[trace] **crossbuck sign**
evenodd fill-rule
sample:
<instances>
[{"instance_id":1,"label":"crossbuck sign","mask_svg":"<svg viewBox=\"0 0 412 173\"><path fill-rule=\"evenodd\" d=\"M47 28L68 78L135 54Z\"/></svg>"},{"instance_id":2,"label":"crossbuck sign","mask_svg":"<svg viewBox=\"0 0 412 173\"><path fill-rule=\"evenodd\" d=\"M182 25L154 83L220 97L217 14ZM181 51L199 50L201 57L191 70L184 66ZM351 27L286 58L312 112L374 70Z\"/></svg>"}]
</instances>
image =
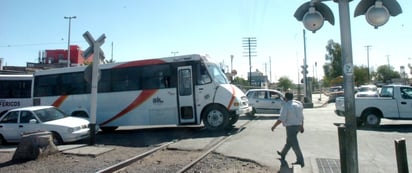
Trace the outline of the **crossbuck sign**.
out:
<instances>
[{"instance_id":1,"label":"crossbuck sign","mask_svg":"<svg viewBox=\"0 0 412 173\"><path fill-rule=\"evenodd\" d=\"M83 57L87 58L88 57L93 54L94 55L93 60L92 73L91 94L90 115L90 145L94 145L95 141L96 120L97 104L98 79L98 70L100 61L104 61L104 54L100 47L104 43L106 36L103 34L96 40L95 41L91 34L87 31L83 34L83 36L89 44L91 46L83 52Z\"/></svg>"}]
</instances>

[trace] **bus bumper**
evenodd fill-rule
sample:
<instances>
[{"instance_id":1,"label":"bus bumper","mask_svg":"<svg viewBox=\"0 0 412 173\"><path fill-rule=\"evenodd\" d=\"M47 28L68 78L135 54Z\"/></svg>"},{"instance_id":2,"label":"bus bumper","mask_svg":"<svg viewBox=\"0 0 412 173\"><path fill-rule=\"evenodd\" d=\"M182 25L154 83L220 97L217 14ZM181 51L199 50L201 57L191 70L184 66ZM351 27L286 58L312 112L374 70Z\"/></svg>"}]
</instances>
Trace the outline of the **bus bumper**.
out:
<instances>
[{"instance_id":1,"label":"bus bumper","mask_svg":"<svg viewBox=\"0 0 412 173\"><path fill-rule=\"evenodd\" d=\"M245 114L252 112L253 109L252 106L248 106L248 107L241 108L236 111L236 114L240 115Z\"/></svg>"}]
</instances>

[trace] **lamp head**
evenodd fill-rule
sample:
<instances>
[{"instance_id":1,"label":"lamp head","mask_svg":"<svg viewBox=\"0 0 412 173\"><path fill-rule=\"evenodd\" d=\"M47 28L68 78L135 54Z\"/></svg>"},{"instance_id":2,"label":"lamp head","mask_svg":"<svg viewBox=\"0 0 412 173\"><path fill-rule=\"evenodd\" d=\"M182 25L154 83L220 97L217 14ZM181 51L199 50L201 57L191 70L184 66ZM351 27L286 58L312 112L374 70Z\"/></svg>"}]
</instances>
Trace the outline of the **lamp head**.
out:
<instances>
[{"instance_id":1,"label":"lamp head","mask_svg":"<svg viewBox=\"0 0 412 173\"><path fill-rule=\"evenodd\" d=\"M385 24L386 24L389 19L390 16L395 16L403 12L400 6L396 1L397 0L362 0L358 5L355 10L354 17L356 17L360 15L365 15L366 19L368 23L376 28Z\"/></svg>"},{"instance_id":2,"label":"lamp head","mask_svg":"<svg viewBox=\"0 0 412 173\"><path fill-rule=\"evenodd\" d=\"M388 9L384 6L383 5L382 1L379 1L379 0L374 3L376 4L370 7L369 7L365 15L367 22L371 25L375 27L375 29L382 25L386 24L389 19L389 13Z\"/></svg>"},{"instance_id":3,"label":"lamp head","mask_svg":"<svg viewBox=\"0 0 412 173\"><path fill-rule=\"evenodd\" d=\"M305 28L313 32L315 32L323 26L324 20L328 20L330 24L334 25L334 17L332 12L330 8L326 5L318 1L310 1L312 2L307 2L301 5L296 11L294 15L297 20L303 22Z\"/></svg>"},{"instance_id":4,"label":"lamp head","mask_svg":"<svg viewBox=\"0 0 412 173\"><path fill-rule=\"evenodd\" d=\"M313 7L310 7L308 12L303 16L303 23L305 28L313 32L313 33L315 32L323 26L324 20L323 16L320 12L316 11L317 10Z\"/></svg>"}]
</instances>

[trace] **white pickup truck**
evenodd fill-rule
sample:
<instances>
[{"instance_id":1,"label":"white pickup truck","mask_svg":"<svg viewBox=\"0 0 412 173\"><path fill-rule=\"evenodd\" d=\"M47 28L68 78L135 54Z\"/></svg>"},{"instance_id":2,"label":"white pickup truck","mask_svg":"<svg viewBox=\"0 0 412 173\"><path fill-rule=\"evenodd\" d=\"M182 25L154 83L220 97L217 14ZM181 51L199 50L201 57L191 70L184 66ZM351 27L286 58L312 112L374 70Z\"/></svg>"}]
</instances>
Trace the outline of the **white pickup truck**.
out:
<instances>
[{"instance_id":1,"label":"white pickup truck","mask_svg":"<svg viewBox=\"0 0 412 173\"><path fill-rule=\"evenodd\" d=\"M355 113L357 118L358 126L364 125L367 126L379 126L381 118L392 119L408 120L412 120L412 87L405 85L387 85L382 87L378 97L359 97L355 98ZM340 116L344 116L344 96L336 98L335 106L336 108L335 113Z\"/></svg>"}]
</instances>

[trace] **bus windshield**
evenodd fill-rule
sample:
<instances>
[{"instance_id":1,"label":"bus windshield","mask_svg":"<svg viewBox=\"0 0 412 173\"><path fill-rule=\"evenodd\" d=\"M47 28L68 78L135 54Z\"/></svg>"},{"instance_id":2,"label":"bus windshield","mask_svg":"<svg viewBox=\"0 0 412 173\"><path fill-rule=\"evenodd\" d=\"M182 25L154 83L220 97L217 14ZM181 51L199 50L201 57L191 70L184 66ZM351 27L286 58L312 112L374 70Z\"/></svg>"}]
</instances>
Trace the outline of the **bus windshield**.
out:
<instances>
[{"instance_id":1,"label":"bus windshield","mask_svg":"<svg viewBox=\"0 0 412 173\"><path fill-rule=\"evenodd\" d=\"M212 78L213 79L220 84L229 84L229 82L222 70L215 64L211 63L205 65L207 65L207 68Z\"/></svg>"}]
</instances>

